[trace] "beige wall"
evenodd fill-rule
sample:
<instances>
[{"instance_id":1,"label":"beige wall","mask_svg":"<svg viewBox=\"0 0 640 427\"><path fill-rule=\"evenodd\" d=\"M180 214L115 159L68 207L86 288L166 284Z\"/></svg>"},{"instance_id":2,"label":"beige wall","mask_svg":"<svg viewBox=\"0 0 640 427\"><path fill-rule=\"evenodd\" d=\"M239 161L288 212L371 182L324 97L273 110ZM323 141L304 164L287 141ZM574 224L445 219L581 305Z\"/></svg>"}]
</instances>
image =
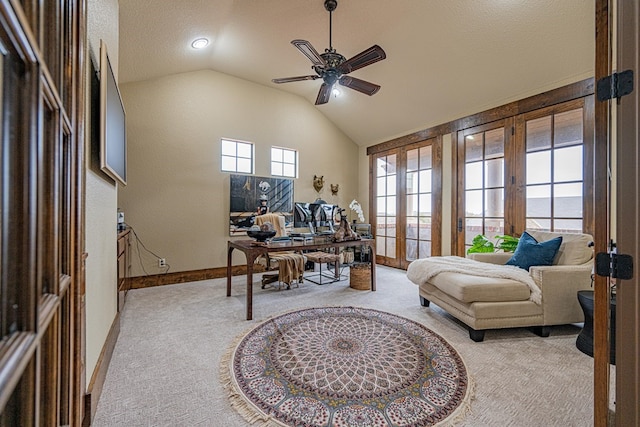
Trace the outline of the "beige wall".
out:
<instances>
[{"instance_id":1,"label":"beige wall","mask_svg":"<svg viewBox=\"0 0 640 427\"><path fill-rule=\"evenodd\" d=\"M229 238L229 174L220 171L220 141L222 137L249 141L255 144L255 168L257 176L270 176L270 146L279 146L298 150L300 158L299 178L294 181L294 201L313 201L318 197L346 208L352 199L358 197L358 147L306 100L300 97L213 71L199 71L121 85L127 119L128 157L128 185L119 191L119 207L125 212L125 219L148 249L167 261L173 271L185 271L226 266L226 243ZM142 264L134 247L133 276L161 273L155 256L141 250ZM325 187L319 195L312 187L313 175L325 176ZM328 186L332 183L341 185L338 196L332 196ZM244 257L236 253L235 263L244 263Z\"/></svg>"},{"instance_id":2,"label":"beige wall","mask_svg":"<svg viewBox=\"0 0 640 427\"><path fill-rule=\"evenodd\" d=\"M114 182L94 168L88 167L86 173L85 225L86 229L85 249L88 254L86 265L86 377L88 385L117 311L116 288L117 277L116 264L116 230L117 190ZM99 68L100 40L105 40L114 69L117 75L118 53L118 0L89 0L87 7L87 27L90 56L98 61L94 62ZM87 128L86 153L90 156L91 129ZM89 167L89 158L86 163Z\"/></svg>"}]
</instances>

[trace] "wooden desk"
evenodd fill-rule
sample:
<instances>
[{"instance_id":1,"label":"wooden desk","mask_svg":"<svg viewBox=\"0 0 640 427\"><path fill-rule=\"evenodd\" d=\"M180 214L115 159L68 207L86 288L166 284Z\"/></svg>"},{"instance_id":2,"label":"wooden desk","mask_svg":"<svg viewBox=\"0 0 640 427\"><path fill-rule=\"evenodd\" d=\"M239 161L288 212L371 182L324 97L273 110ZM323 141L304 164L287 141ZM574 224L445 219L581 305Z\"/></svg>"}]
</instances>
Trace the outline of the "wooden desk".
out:
<instances>
[{"instance_id":1,"label":"wooden desk","mask_svg":"<svg viewBox=\"0 0 640 427\"><path fill-rule=\"evenodd\" d=\"M232 253L234 249L238 249L244 253L246 258L247 275L246 288L246 316L247 320L252 320L253 266L256 259L261 255L273 252L290 251L315 250L321 249L358 246L364 245L370 247L371 271L371 290L376 291L375 260L376 256L374 239L363 239L350 241L321 243L296 241L276 242L269 242L266 246L252 245L255 240L232 240L228 241L227 273L227 297L231 296L232 258Z\"/></svg>"}]
</instances>

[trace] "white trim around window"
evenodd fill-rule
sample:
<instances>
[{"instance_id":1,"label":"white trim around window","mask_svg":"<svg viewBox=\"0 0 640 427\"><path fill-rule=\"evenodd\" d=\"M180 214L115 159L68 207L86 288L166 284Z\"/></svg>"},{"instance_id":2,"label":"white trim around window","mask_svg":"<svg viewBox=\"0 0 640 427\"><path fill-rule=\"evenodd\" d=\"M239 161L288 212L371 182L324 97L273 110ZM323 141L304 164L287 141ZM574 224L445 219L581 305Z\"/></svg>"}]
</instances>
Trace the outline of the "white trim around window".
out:
<instances>
[{"instance_id":1,"label":"white trim around window","mask_svg":"<svg viewBox=\"0 0 640 427\"><path fill-rule=\"evenodd\" d=\"M254 174L254 154L255 152L253 143L250 142L221 138L221 170L224 172L233 172L249 174Z\"/></svg>"},{"instance_id":2,"label":"white trim around window","mask_svg":"<svg viewBox=\"0 0 640 427\"><path fill-rule=\"evenodd\" d=\"M298 174L298 153L296 150L279 147L271 147L271 176L280 176L284 177L297 178Z\"/></svg>"}]
</instances>

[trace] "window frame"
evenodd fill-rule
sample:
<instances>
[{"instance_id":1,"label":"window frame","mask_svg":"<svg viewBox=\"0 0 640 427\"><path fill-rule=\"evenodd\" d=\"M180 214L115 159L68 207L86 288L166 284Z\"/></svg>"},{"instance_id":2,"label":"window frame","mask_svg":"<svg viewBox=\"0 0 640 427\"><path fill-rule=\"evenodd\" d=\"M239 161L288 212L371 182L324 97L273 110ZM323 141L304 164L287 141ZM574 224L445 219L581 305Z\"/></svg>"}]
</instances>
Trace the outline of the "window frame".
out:
<instances>
[{"instance_id":1,"label":"window frame","mask_svg":"<svg viewBox=\"0 0 640 427\"><path fill-rule=\"evenodd\" d=\"M270 175L275 176L287 178L298 178L299 166L299 154L298 150L293 149L284 147L275 146L271 146L270 153ZM289 152L293 153L294 157L293 163L285 161L284 156L285 152ZM284 173L285 165L293 165L294 172L292 176ZM282 151L282 160L274 160L274 150L278 150ZM278 164L282 166L283 173L281 174L274 173L274 164Z\"/></svg>"},{"instance_id":2,"label":"window frame","mask_svg":"<svg viewBox=\"0 0 640 427\"><path fill-rule=\"evenodd\" d=\"M226 138L222 137L220 140L220 172L246 174L251 175L255 173L255 145L253 142L230 138ZM251 153L250 157L238 156L238 145L240 144L249 145L251 149ZM238 159L248 159L250 163L250 171L238 170ZM223 146L226 142L235 144L235 155L224 154ZM224 158L230 158L234 159L235 169L224 169Z\"/></svg>"}]
</instances>

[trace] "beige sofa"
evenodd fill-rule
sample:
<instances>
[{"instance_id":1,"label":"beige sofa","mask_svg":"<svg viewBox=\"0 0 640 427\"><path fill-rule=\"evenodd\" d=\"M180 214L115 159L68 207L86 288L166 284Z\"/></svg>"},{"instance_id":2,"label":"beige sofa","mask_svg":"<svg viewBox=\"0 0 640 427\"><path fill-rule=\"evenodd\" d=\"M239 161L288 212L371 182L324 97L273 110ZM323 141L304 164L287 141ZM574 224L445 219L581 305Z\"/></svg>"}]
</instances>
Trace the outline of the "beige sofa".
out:
<instances>
[{"instance_id":1,"label":"beige sofa","mask_svg":"<svg viewBox=\"0 0 640 427\"><path fill-rule=\"evenodd\" d=\"M471 339L477 342L484 340L484 330L517 327L534 327L534 332L544 337L548 336L552 325L584 322L583 314L577 299L577 291L591 289L591 282L593 252L591 248L592 236L585 234L564 234L534 231L528 231L538 242L547 241L562 234L563 241L551 266L533 266L527 274L534 280L528 284L509 278L474 275L474 265L466 266L467 259L448 257L459 265L451 271L442 271L427 279L419 264L422 260L416 260L408 267L407 276L419 286L419 293L422 305L428 307L431 301L467 325ZM493 253L470 254L468 258L483 263L504 264L511 257L511 253L497 252ZM509 269L510 266L495 266L499 269ZM512 266L521 274L527 271Z\"/></svg>"}]
</instances>

